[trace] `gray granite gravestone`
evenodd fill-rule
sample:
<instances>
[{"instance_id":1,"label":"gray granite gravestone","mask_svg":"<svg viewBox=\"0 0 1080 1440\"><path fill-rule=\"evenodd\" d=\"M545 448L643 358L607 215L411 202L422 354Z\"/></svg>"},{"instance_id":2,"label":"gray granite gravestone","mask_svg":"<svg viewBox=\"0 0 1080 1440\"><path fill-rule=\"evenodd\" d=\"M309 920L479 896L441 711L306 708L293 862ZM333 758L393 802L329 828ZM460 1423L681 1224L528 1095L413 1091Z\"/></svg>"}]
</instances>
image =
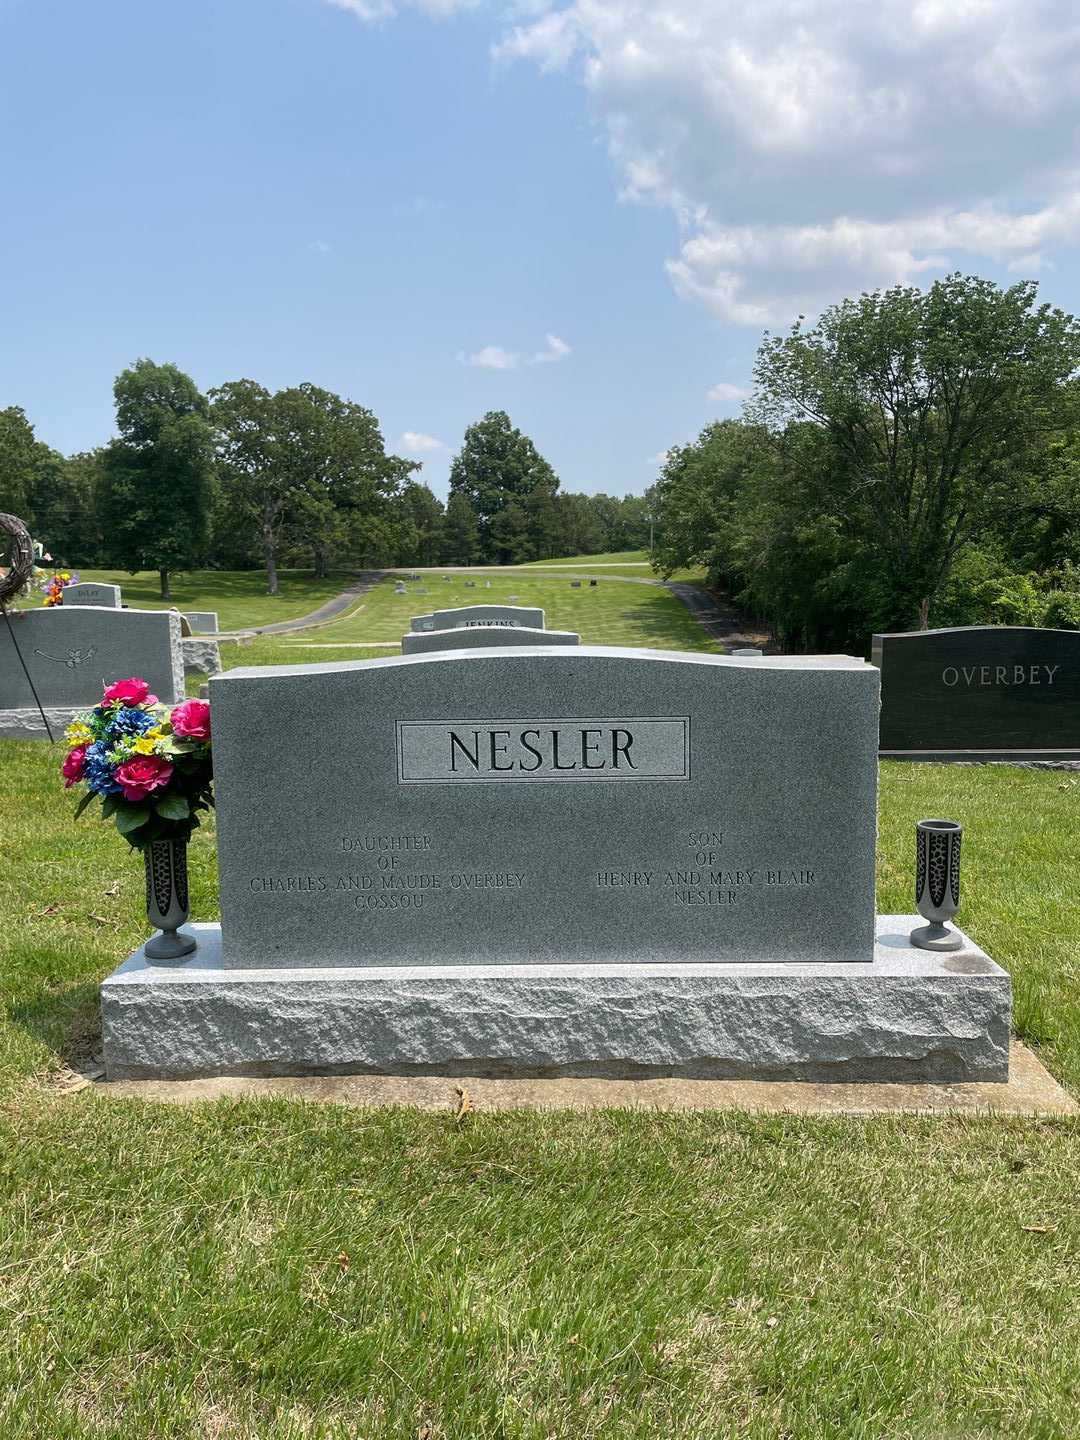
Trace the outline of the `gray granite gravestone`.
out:
<instances>
[{"instance_id":1,"label":"gray granite gravestone","mask_svg":"<svg viewBox=\"0 0 1080 1440\"><path fill-rule=\"evenodd\" d=\"M183 966L153 967L140 950L103 987L104 1053L110 1077L357 1070L473 1074L691 1074L748 1078L958 1080L1008 1078L1009 978L973 945L951 957L913 950L906 935L913 917L874 917L877 672L847 657L763 657L747 663L721 656L611 649L514 647L358 662L234 670L212 680L222 926L195 926L200 950Z\"/></svg>"},{"instance_id":2,"label":"gray granite gravestone","mask_svg":"<svg viewBox=\"0 0 1080 1440\"><path fill-rule=\"evenodd\" d=\"M190 611L183 612L189 624L192 635L219 633L218 612Z\"/></svg>"},{"instance_id":3,"label":"gray granite gravestone","mask_svg":"<svg viewBox=\"0 0 1080 1440\"><path fill-rule=\"evenodd\" d=\"M12 613L11 620L18 651L6 626L0 626L0 737L44 737L45 731L20 659L25 662L41 702L55 727L65 724L76 711L93 706L101 699L102 684L133 675L145 679L161 700L172 703L184 697L180 615L176 612L105 608L100 606L72 606L66 602L61 606Z\"/></svg>"},{"instance_id":4,"label":"gray granite gravestone","mask_svg":"<svg viewBox=\"0 0 1080 1440\"><path fill-rule=\"evenodd\" d=\"M411 632L402 637L402 655L410 655L445 650L468 650L502 648L517 646L575 646L580 644L580 636L574 632L563 632L500 626L462 627L446 630L433 629L427 632Z\"/></svg>"},{"instance_id":5,"label":"gray granite gravestone","mask_svg":"<svg viewBox=\"0 0 1080 1440\"><path fill-rule=\"evenodd\" d=\"M1001 626L969 627L874 635L871 661L881 669L880 747L882 755L918 759L957 759L1080 760L1080 631Z\"/></svg>"},{"instance_id":6,"label":"gray granite gravestone","mask_svg":"<svg viewBox=\"0 0 1080 1440\"><path fill-rule=\"evenodd\" d=\"M122 608L121 587L115 584L92 582L78 582L64 588L63 601L64 605L112 608Z\"/></svg>"},{"instance_id":7,"label":"gray granite gravestone","mask_svg":"<svg viewBox=\"0 0 1080 1440\"><path fill-rule=\"evenodd\" d=\"M538 607L519 607L508 604L477 604L447 609L443 609L412 618L411 625L412 630L499 627L516 627L542 630L545 626L545 611Z\"/></svg>"},{"instance_id":8,"label":"gray granite gravestone","mask_svg":"<svg viewBox=\"0 0 1080 1440\"><path fill-rule=\"evenodd\" d=\"M572 580L570 583L570 588L581 589L581 580Z\"/></svg>"}]
</instances>

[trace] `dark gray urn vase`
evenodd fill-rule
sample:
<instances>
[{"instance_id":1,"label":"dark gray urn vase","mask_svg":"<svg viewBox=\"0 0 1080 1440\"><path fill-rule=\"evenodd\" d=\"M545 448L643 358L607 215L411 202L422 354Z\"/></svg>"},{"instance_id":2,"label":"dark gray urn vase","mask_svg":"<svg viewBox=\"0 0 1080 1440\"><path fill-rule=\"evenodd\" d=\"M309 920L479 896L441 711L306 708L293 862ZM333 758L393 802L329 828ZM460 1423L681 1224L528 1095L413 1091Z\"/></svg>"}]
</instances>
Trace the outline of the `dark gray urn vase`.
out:
<instances>
[{"instance_id":1,"label":"dark gray urn vase","mask_svg":"<svg viewBox=\"0 0 1080 1440\"><path fill-rule=\"evenodd\" d=\"M144 947L145 957L156 962L178 960L192 953L197 948L193 936L178 934L178 928L188 920L187 840L165 839L150 842L144 849L147 913L151 925L158 931Z\"/></svg>"},{"instance_id":2,"label":"dark gray urn vase","mask_svg":"<svg viewBox=\"0 0 1080 1440\"><path fill-rule=\"evenodd\" d=\"M962 827L957 821L929 819L917 822L916 847L916 905L919 913L930 923L911 932L911 943L920 948L937 951L962 949L963 939L945 923L954 916L959 904Z\"/></svg>"}]
</instances>

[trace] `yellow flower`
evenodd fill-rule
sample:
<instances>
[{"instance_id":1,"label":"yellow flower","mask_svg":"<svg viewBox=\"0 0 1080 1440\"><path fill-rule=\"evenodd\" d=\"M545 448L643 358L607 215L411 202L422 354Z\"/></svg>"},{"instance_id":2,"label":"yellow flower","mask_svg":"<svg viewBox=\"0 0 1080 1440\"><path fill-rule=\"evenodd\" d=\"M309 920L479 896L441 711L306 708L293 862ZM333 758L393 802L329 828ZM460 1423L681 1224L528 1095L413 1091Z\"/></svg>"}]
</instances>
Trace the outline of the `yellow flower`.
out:
<instances>
[{"instance_id":1,"label":"yellow flower","mask_svg":"<svg viewBox=\"0 0 1080 1440\"><path fill-rule=\"evenodd\" d=\"M71 577L70 572L61 572L61 578L65 581L69 581Z\"/></svg>"},{"instance_id":2,"label":"yellow flower","mask_svg":"<svg viewBox=\"0 0 1080 1440\"><path fill-rule=\"evenodd\" d=\"M67 742L71 748L81 745L90 743L93 738L92 733L87 726L77 721L71 723L66 729L65 734Z\"/></svg>"},{"instance_id":3,"label":"yellow flower","mask_svg":"<svg viewBox=\"0 0 1080 1440\"><path fill-rule=\"evenodd\" d=\"M143 738L154 741L164 738L160 725L155 725L146 731Z\"/></svg>"},{"instance_id":4,"label":"yellow flower","mask_svg":"<svg viewBox=\"0 0 1080 1440\"><path fill-rule=\"evenodd\" d=\"M154 753L154 741L148 733L135 739L134 744L134 752L141 755L150 755Z\"/></svg>"}]
</instances>

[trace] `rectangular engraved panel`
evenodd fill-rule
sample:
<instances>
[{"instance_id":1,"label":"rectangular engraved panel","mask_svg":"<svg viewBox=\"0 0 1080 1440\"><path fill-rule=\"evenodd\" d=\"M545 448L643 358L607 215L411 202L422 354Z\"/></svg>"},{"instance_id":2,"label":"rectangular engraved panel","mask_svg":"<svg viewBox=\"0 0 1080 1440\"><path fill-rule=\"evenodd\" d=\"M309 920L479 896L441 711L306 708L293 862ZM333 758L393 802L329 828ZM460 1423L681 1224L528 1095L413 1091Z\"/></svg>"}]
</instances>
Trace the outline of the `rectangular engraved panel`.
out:
<instances>
[{"instance_id":1,"label":"rectangular engraved panel","mask_svg":"<svg viewBox=\"0 0 1080 1440\"><path fill-rule=\"evenodd\" d=\"M455 783L613 781L687 781L690 777L690 723L688 717L560 718L552 719L513 719L406 721L397 723L398 779L403 783L444 784Z\"/></svg>"}]
</instances>

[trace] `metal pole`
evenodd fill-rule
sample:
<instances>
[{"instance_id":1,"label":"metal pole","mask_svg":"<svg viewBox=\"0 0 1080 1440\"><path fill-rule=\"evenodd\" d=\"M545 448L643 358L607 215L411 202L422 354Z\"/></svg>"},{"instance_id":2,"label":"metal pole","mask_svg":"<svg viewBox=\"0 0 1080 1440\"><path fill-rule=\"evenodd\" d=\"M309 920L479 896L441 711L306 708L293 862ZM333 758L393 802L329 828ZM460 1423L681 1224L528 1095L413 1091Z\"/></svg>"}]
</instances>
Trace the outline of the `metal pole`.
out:
<instances>
[{"instance_id":1,"label":"metal pole","mask_svg":"<svg viewBox=\"0 0 1080 1440\"><path fill-rule=\"evenodd\" d=\"M0 603L0 610L3 614L15 650L40 713L50 744L56 743L49 721L17 641L8 610L5 604Z\"/></svg>"}]
</instances>

